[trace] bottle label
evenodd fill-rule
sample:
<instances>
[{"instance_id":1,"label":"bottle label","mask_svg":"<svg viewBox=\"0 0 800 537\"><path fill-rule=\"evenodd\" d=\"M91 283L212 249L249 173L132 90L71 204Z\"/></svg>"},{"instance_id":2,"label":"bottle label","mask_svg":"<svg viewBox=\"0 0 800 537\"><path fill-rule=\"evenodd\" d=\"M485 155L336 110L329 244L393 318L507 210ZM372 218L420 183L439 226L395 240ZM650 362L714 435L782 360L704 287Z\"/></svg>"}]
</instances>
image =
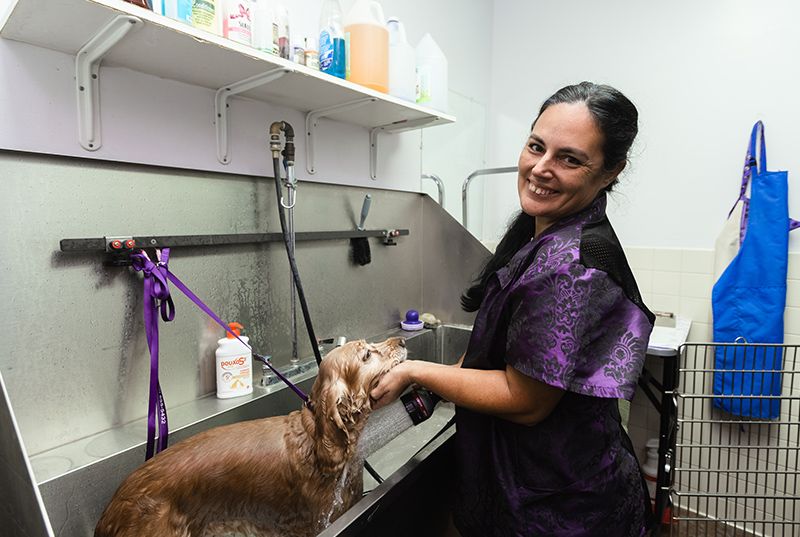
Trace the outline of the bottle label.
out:
<instances>
[{"instance_id":1,"label":"bottle label","mask_svg":"<svg viewBox=\"0 0 800 537\"><path fill-rule=\"evenodd\" d=\"M232 40L240 43L249 45L252 43L251 18L250 9L241 3L236 3L236 10L230 12L226 16L227 37Z\"/></svg>"},{"instance_id":2,"label":"bottle label","mask_svg":"<svg viewBox=\"0 0 800 537\"><path fill-rule=\"evenodd\" d=\"M430 66L418 66L416 71L417 75L416 96L416 103L426 103L431 101L431 70Z\"/></svg>"},{"instance_id":3,"label":"bottle label","mask_svg":"<svg viewBox=\"0 0 800 537\"><path fill-rule=\"evenodd\" d=\"M319 66L321 71L328 71L332 66L334 54L334 47L333 40L328 30L323 30L320 34L319 53Z\"/></svg>"},{"instance_id":4,"label":"bottle label","mask_svg":"<svg viewBox=\"0 0 800 537\"><path fill-rule=\"evenodd\" d=\"M215 14L216 8L214 0L194 0L192 7L192 22L194 26L203 29L214 31L215 27Z\"/></svg>"}]
</instances>

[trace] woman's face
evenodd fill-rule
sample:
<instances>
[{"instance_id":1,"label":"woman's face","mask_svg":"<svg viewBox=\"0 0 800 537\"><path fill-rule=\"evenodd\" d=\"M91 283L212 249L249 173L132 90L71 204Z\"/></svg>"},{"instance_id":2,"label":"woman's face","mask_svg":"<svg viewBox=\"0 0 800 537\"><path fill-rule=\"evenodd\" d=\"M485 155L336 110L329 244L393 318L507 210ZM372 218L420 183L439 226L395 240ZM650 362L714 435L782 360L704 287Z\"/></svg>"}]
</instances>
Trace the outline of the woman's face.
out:
<instances>
[{"instance_id":1,"label":"woman's face","mask_svg":"<svg viewBox=\"0 0 800 537\"><path fill-rule=\"evenodd\" d=\"M604 188L611 183L621 169L610 172L603 170L603 137L585 103L563 103L549 106L537 120L519 158L518 169L518 188L521 208L527 214L536 218L536 236L560 219L573 214L587 207Z\"/></svg>"}]
</instances>

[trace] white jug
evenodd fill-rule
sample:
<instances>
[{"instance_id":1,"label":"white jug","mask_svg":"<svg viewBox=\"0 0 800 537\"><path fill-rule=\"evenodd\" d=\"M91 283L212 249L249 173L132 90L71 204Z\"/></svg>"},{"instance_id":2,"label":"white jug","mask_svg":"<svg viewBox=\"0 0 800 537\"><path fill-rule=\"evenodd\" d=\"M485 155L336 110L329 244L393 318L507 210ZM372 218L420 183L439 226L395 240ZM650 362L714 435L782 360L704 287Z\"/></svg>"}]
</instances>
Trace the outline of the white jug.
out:
<instances>
[{"instance_id":1,"label":"white jug","mask_svg":"<svg viewBox=\"0 0 800 537\"><path fill-rule=\"evenodd\" d=\"M387 21L387 26L389 33L389 94L412 102L416 101L416 62L415 49L408 43L404 27L397 17L390 17Z\"/></svg>"},{"instance_id":2,"label":"white jug","mask_svg":"<svg viewBox=\"0 0 800 537\"><path fill-rule=\"evenodd\" d=\"M447 112L448 104L448 67L446 57L430 34L425 34L416 48L416 77L417 81L416 102L421 105L433 108L442 112Z\"/></svg>"}]
</instances>

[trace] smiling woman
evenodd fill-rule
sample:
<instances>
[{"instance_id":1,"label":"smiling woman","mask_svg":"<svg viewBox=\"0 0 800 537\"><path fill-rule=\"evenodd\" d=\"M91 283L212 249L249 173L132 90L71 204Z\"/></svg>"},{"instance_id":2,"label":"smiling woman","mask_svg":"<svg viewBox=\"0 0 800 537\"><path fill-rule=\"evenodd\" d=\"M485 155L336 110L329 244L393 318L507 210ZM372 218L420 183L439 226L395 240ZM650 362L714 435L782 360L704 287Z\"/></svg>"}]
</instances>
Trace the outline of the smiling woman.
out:
<instances>
[{"instance_id":1,"label":"smiling woman","mask_svg":"<svg viewBox=\"0 0 800 537\"><path fill-rule=\"evenodd\" d=\"M469 345L460 368L409 360L389 371L372 393L380 406L394 399L411 383L420 384L457 405L456 459L458 472L453 519L462 536L599 536L639 537L644 534L649 502L638 465L620 421L616 400L633 396L655 317L643 303L624 253L606 216L606 193L616 182L637 132L638 111L619 90L585 82L561 89L543 104L519 158L518 192L521 210L473 286L461 298L465 311L478 311Z\"/></svg>"}]
</instances>

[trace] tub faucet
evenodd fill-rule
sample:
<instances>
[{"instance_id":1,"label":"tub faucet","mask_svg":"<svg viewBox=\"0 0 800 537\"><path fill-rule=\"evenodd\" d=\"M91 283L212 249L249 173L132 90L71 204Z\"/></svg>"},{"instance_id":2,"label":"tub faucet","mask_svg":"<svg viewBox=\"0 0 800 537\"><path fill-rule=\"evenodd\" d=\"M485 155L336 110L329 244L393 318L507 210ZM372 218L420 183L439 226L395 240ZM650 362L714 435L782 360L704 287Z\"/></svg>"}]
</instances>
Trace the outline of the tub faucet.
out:
<instances>
[{"instance_id":1,"label":"tub faucet","mask_svg":"<svg viewBox=\"0 0 800 537\"><path fill-rule=\"evenodd\" d=\"M344 336L337 336L339 337L334 337L322 339L318 339L319 348L320 352L323 353L323 345L328 344L333 344L333 348L336 348L342 346L347 342L347 338Z\"/></svg>"}]
</instances>

